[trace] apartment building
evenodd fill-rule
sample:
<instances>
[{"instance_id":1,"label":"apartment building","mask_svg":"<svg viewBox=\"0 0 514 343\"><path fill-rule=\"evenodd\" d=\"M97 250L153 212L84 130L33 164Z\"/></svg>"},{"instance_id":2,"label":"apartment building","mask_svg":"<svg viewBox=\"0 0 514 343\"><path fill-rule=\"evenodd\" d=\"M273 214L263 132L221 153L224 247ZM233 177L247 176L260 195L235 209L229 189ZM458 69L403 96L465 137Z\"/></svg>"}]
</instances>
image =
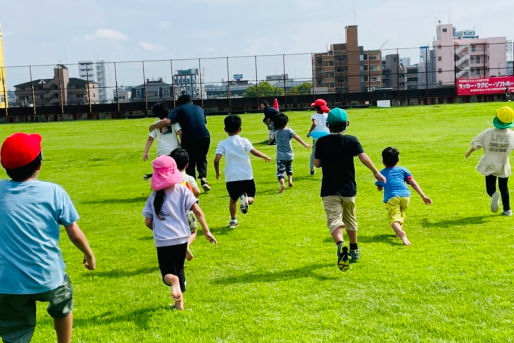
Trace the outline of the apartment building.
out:
<instances>
[{"instance_id":1,"label":"apartment building","mask_svg":"<svg viewBox=\"0 0 514 343\"><path fill-rule=\"evenodd\" d=\"M358 33L356 25L345 26L346 43L341 43L331 44L330 50L326 52L313 54L312 67L313 70L314 92L317 93L319 89L325 89L330 93L334 92L339 93L358 92L365 91L374 87L381 87L382 83L381 76L382 72L381 59L381 52L378 50L373 50L365 51L362 46L358 46Z\"/></svg>"},{"instance_id":2,"label":"apartment building","mask_svg":"<svg viewBox=\"0 0 514 343\"><path fill-rule=\"evenodd\" d=\"M507 75L506 50L506 46L507 42L506 37L501 37L479 38L474 30L456 31L452 24L439 24L436 28L436 38L433 42L434 56L434 64L435 82L437 86L453 85L456 78L473 78L497 76Z\"/></svg>"}]
</instances>

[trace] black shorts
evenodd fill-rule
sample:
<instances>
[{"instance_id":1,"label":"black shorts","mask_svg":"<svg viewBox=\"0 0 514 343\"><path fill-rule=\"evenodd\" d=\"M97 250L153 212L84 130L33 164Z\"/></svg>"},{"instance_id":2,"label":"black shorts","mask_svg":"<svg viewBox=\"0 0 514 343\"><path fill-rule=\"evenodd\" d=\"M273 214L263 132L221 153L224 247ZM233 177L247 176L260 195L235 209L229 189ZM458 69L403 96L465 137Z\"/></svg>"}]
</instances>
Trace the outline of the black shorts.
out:
<instances>
[{"instance_id":1,"label":"black shorts","mask_svg":"<svg viewBox=\"0 0 514 343\"><path fill-rule=\"evenodd\" d=\"M249 180L235 181L226 182L226 187L229 195L232 200L235 201L243 194L246 193L248 197L255 197L256 191L255 183L253 179Z\"/></svg>"},{"instance_id":2,"label":"black shorts","mask_svg":"<svg viewBox=\"0 0 514 343\"><path fill-rule=\"evenodd\" d=\"M159 266L161 273L163 279L166 274L171 274L175 275L179 277L180 285L182 292L186 291L185 284L184 263L186 254L187 246L187 242L182 244L174 245L171 246L157 247L157 254Z\"/></svg>"}]
</instances>

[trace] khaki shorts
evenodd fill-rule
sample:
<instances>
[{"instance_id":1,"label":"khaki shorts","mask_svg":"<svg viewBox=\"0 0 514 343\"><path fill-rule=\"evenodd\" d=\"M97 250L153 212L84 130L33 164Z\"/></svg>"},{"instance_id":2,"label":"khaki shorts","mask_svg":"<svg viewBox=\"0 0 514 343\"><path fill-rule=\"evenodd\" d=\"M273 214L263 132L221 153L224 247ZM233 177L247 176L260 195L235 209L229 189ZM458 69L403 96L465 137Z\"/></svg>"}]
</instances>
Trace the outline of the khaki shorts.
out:
<instances>
[{"instance_id":1,"label":"khaki shorts","mask_svg":"<svg viewBox=\"0 0 514 343\"><path fill-rule=\"evenodd\" d=\"M340 227L344 227L348 230L357 232L358 228L355 211L355 197L331 196L324 196L322 199L327 218L327 226L331 232Z\"/></svg>"},{"instance_id":2,"label":"khaki shorts","mask_svg":"<svg viewBox=\"0 0 514 343\"><path fill-rule=\"evenodd\" d=\"M73 292L69 278L66 273L63 284L56 289L41 293L35 294L0 294L0 335L5 342L30 342L36 325L36 301L49 302L47 312L55 319L62 319L72 312L73 306Z\"/></svg>"},{"instance_id":3,"label":"khaki shorts","mask_svg":"<svg viewBox=\"0 0 514 343\"><path fill-rule=\"evenodd\" d=\"M406 215L406 210L408 206L410 199L409 197L400 197L396 196L398 197L393 197L388 200L385 204L388 214L390 224L395 222L404 223Z\"/></svg>"}]
</instances>

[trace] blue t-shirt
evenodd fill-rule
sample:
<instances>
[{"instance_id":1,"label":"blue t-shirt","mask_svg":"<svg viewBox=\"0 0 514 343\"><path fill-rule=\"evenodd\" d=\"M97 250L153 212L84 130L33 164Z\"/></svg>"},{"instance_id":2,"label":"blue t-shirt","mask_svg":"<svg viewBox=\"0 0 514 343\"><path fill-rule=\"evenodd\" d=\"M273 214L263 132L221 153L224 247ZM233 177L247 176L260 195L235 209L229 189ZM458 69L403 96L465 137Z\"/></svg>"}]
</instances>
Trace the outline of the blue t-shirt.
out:
<instances>
[{"instance_id":1,"label":"blue t-shirt","mask_svg":"<svg viewBox=\"0 0 514 343\"><path fill-rule=\"evenodd\" d=\"M386 203L390 198L398 196L399 197L410 197L411 194L409 189L405 183L408 179L412 178L412 174L404 167L395 166L391 168L386 168L381 170L381 174L386 178L387 182L376 181L375 185L384 187L384 203Z\"/></svg>"},{"instance_id":2,"label":"blue t-shirt","mask_svg":"<svg viewBox=\"0 0 514 343\"><path fill-rule=\"evenodd\" d=\"M64 282L65 266L59 246L60 225L67 226L80 219L67 193L58 185L49 182L35 181L16 182L7 180L1 180L0 186L0 293L9 294L32 294L45 292L59 287Z\"/></svg>"},{"instance_id":3,"label":"blue t-shirt","mask_svg":"<svg viewBox=\"0 0 514 343\"><path fill-rule=\"evenodd\" d=\"M288 161L293 160L294 156L294 152L293 152L291 144L291 140L295 134L293 130L287 127L282 129L275 131L275 138L277 150L277 155L276 159L279 161L283 160Z\"/></svg>"}]
</instances>

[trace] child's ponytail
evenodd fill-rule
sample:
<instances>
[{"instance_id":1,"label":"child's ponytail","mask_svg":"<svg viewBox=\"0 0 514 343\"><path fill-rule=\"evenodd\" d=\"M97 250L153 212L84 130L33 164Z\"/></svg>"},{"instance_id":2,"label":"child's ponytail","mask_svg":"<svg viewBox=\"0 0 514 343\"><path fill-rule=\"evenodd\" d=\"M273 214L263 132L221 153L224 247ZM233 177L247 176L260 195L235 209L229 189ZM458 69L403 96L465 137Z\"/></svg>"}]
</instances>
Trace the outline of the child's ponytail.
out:
<instances>
[{"instance_id":1,"label":"child's ponytail","mask_svg":"<svg viewBox=\"0 0 514 343\"><path fill-rule=\"evenodd\" d=\"M160 220L164 220L164 218L161 212L162 207L165 199L165 191L163 190L159 190L155 192L154 203L153 201L154 209L156 214Z\"/></svg>"}]
</instances>

